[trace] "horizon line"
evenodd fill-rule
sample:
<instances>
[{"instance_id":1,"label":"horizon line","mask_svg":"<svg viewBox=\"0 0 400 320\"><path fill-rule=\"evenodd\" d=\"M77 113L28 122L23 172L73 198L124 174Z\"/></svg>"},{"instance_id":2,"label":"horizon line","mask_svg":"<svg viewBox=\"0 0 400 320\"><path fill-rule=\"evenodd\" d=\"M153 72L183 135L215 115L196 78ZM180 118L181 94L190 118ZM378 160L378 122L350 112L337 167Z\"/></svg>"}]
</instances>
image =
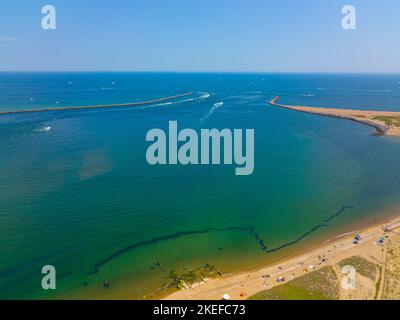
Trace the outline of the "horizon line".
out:
<instances>
[{"instance_id":1,"label":"horizon line","mask_svg":"<svg viewBox=\"0 0 400 320\"><path fill-rule=\"evenodd\" d=\"M164 73L187 74L192 74L196 73L201 74L326 74L357 75L400 75L400 71L398 72L356 72L340 71L336 72L332 71L193 71L189 70L185 71L163 70L164 71L150 70L0 70L0 73Z\"/></svg>"}]
</instances>

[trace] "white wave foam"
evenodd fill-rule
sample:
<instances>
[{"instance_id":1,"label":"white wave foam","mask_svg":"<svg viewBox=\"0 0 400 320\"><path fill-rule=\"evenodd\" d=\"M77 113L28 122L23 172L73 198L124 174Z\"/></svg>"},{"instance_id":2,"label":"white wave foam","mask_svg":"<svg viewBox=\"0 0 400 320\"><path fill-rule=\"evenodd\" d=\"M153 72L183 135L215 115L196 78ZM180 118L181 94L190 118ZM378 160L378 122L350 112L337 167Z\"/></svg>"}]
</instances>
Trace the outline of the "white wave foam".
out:
<instances>
[{"instance_id":1,"label":"white wave foam","mask_svg":"<svg viewBox=\"0 0 400 320\"><path fill-rule=\"evenodd\" d=\"M171 102L167 102L163 103L155 104L144 106L137 109L142 109L142 110L144 109L156 107L170 105L173 103Z\"/></svg>"},{"instance_id":2,"label":"white wave foam","mask_svg":"<svg viewBox=\"0 0 400 320\"><path fill-rule=\"evenodd\" d=\"M190 98L188 99L182 100L175 102L178 103L191 102L195 100L194 98Z\"/></svg>"},{"instance_id":3,"label":"white wave foam","mask_svg":"<svg viewBox=\"0 0 400 320\"><path fill-rule=\"evenodd\" d=\"M162 103L153 105L154 106L159 106L170 105L173 103L171 102L164 102L166 103Z\"/></svg>"},{"instance_id":4,"label":"white wave foam","mask_svg":"<svg viewBox=\"0 0 400 320\"><path fill-rule=\"evenodd\" d=\"M198 97L197 100L204 100L210 97L210 94L206 92L200 92L201 96Z\"/></svg>"},{"instance_id":5,"label":"white wave foam","mask_svg":"<svg viewBox=\"0 0 400 320\"><path fill-rule=\"evenodd\" d=\"M42 126L35 131L37 132L49 132L51 130L51 126L44 125Z\"/></svg>"}]
</instances>

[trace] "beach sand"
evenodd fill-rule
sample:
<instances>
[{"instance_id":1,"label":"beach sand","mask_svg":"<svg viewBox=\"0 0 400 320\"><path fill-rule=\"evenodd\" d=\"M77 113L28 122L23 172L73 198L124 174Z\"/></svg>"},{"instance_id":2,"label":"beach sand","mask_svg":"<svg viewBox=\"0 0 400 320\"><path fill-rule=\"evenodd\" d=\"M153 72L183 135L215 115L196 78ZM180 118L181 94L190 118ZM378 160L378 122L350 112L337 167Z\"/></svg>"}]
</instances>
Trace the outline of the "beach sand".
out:
<instances>
[{"instance_id":1,"label":"beach sand","mask_svg":"<svg viewBox=\"0 0 400 320\"><path fill-rule=\"evenodd\" d=\"M337 282L338 299L400 299L400 231L400 218L397 218L384 225L374 226L357 233L363 237L358 244L353 244L355 233L348 233L323 243L319 248L306 253L254 271L223 276L215 279L209 279L195 285L190 288L182 289L169 295L164 299L173 300L195 299L204 300L221 300L224 294L229 294L232 300L243 300L260 292L284 285L295 279L300 279L305 275L315 273L330 266L337 276ZM367 263L376 266L376 274L370 279L365 275L357 273L357 290L345 290L340 286L343 276L341 269L343 262L350 261L356 257ZM385 236L384 244L380 245L376 242ZM280 283L276 280L280 277L284 277L285 281Z\"/></svg>"}]
</instances>

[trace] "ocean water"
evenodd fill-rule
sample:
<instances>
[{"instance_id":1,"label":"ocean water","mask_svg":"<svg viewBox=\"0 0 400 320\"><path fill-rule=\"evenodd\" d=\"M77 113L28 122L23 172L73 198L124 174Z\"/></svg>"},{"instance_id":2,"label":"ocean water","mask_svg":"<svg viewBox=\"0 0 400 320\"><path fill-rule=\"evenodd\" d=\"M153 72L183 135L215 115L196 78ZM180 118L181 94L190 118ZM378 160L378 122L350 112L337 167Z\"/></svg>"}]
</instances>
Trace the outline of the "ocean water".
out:
<instances>
[{"instance_id":1,"label":"ocean water","mask_svg":"<svg viewBox=\"0 0 400 320\"><path fill-rule=\"evenodd\" d=\"M396 213L400 192L400 138L373 136L374 129L353 122L293 112L268 106L267 101L278 95L282 95L282 103L329 107L400 111L400 75L251 74L83 73L0 73L0 111L120 103L148 100L190 91L194 97L184 97L167 104L112 109L55 111L43 113L0 115L0 299L60 298L147 298L160 291L172 270L180 273L209 263L226 272L253 268L304 246L318 243L336 234ZM145 140L146 132L153 128L167 129L169 120L177 120L179 128L255 129L255 170L251 176L234 176L234 165L183 166L179 165L149 166L144 155L149 144ZM57 269L57 291L41 290L41 267L52 264ZM107 289L101 285L104 281L111 283Z\"/></svg>"}]
</instances>

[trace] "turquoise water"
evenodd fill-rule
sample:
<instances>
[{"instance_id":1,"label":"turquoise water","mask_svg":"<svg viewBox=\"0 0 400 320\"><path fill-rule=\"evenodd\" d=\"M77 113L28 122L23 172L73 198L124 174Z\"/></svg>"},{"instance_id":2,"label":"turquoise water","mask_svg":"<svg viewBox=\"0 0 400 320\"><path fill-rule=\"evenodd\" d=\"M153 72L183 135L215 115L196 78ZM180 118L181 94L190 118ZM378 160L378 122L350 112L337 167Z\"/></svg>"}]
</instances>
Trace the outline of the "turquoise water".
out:
<instances>
[{"instance_id":1,"label":"turquoise water","mask_svg":"<svg viewBox=\"0 0 400 320\"><path fill-rule=\"evenodd\" d=\"M55 107L134 102L193 91L193 100L183 98L168 105L94 110L82 110L0 116L0 298L111 297L139 298L150 296L167 281L165 274L173 270L189 270L209 262L226 272L268 263L274 256L329 236L365 220L393 214L400 194L400 139L374 136L372 128L352 122L292 112L267 106L266 102L279 93L282 103L329 107L400 111L400 75L206 74L126 73L0 73L0 111ZM146 132L153 128L167 129L169 120L177 120L179 128L255 128L255 170L251 176L234 176L234 166L149 166L146 161ZM49 263L57 269L57 290L49 292L41 289L41 268ZM103 281L110 281L110 288L102 288ZM217 102L224 102L223 106L212 108Z\"/></svg>"}]
</instances>

